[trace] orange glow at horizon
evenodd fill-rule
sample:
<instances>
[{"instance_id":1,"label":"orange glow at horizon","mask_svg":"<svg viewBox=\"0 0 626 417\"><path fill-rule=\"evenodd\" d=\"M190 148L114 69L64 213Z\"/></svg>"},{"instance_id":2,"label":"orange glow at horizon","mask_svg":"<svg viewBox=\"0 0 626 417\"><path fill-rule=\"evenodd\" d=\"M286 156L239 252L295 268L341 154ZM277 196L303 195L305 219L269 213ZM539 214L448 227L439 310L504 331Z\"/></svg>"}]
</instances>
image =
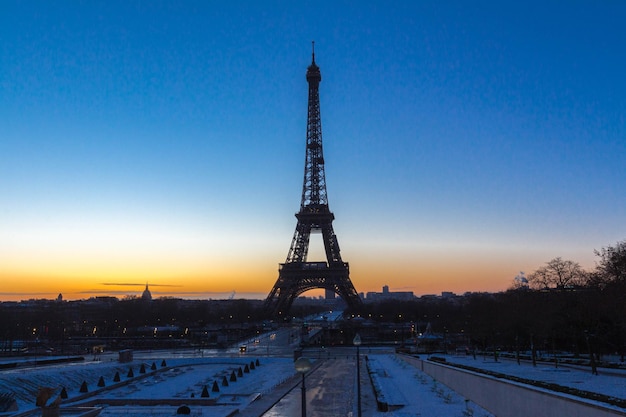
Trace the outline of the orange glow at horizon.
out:
<instances>
[{"instance_id":1,"label":"orange glow at horizon","mask_svg":"<svg viewBox=\"0 0 626 417\"><path fill-rule=\"evenodd\" d=\"M140 259L105 259L97 262L78 259L73 263L59 261L51 263L39 262L30 267L22 262L11 264L0 269L0 274L6 278L0 300L18 300L32 298L47 298L62 293L65 299L79 299L99 295L113 295L118 297L140 294L145 283L150 284L154 296L171 296L185 298L213 298L202 294L230 293L234 291L239 294L256 294L255 298L263 298L270 291L278 276L278 262L272 263L262 256L249 259L249 264L224 257L210 260L195 256L184 259ZM494 292L506 289L518 271L511 269L510 264L477 257L471 254L464 256L447 254L443 255L399 256L382 259L366 255L356 256L350 264L350 277L358 293L380 292L383 285L388 285L391 291L412 291L416 296L450 291L460 294L469 291L483 291ZM49 294L48 297L24 295L29 294ZM129 288L129 283L142 285Z\"/></svg>"}]
</instances>

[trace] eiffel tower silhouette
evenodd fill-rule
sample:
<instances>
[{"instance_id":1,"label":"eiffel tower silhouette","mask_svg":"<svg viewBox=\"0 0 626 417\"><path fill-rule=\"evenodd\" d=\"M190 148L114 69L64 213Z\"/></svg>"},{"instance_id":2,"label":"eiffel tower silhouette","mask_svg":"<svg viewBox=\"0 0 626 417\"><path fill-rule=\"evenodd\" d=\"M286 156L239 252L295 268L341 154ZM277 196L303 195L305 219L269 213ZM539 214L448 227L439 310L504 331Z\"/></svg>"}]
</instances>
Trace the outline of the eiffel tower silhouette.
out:
<instances>
[{"instance_id":1,"label":"eiffel tower silhouette","mask_svg":"<svg viewBox=\"0 0 626 417\"><path fill-rule=\"evenodd\" d=\"M315 61L314 44L313 42L312 63L307 69L306 78L309 85L306 154L302 195L300 209L296 214L297 224L290 248L285 263L279 264L279 277L266 299L264 305L266 312L274 316L286 315L296 297L309 290L319 288L336 293L345 301L350 308L358 308L362 302L349 277L349 264L342 260L338 242L332 226L334 215L329 209L325 178L319 96L319 84L321 80L321 72ZM326 256L326 262L307 262L310 237L311 232L321 232Z\"/></svg>"}]
</instances>

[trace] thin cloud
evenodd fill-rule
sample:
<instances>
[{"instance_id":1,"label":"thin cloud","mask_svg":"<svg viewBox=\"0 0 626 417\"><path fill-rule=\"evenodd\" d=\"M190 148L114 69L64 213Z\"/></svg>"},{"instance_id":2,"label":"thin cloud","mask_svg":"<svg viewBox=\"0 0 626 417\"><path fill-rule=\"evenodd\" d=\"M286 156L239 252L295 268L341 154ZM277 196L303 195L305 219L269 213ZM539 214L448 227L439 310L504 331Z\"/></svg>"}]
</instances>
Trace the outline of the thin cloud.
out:
<instances>
[{"instance_id":1,"label":"thin cloud","mask_svg":"<svg viewBox=\"0 0 626 417\"><path fill-rule=\"evenodd\" d=\"M182 285L166 284L152 284L148 283L101 283L101 285L110 286L141 286L148 285L151 287L182 287Z\"/></svg>"}]
</instances>

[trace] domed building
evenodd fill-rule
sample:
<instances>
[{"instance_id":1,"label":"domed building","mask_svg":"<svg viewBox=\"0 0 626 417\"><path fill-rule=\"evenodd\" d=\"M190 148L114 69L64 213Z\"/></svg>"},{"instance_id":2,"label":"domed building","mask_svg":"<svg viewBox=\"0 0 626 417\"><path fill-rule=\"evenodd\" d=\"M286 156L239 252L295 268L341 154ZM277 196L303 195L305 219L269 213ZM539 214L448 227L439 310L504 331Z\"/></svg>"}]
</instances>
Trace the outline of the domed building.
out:
<instances>
[{"instance_id":1,"label":"domed building","mask_svg":"<svg viewBox=\"0 0 626 417\"><path fill-rule=\"evenodd\" d=\"M142 294L141 298L146 301L150 301L152 300L152 296L147 283L145 289Z\"/></svg>"}]
</instances>

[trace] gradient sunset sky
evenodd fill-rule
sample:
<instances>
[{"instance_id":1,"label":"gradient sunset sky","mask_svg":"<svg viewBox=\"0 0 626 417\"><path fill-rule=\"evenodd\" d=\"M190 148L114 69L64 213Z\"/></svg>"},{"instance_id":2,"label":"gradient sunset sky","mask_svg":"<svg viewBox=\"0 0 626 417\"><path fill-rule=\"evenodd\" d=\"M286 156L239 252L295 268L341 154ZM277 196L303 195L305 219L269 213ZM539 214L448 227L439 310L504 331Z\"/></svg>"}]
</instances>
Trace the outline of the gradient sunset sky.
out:
<instances>
[{"instance_id":1,"label":"gradient sunset sky","mask_svg":"<svg viewBox=\"0 0 626 417\"><path fill-rule=\"evenodd\" d=\"M350 262L352 280L358 292L377 291L386 283L392 291L412 291L417 295L450 291L497 291L507 289L520 270L529 273L556 256L577 261L586 269L594 268L594 250L626 239L626 1L432 1L6 1L0 3L0 301L63 296L71 300L98 295L139 294L148 281L154 296L224 298L235 290L238 297L264 298L276 280L278 264L285 261L295 226L303 179L308 87L305 77L315 39L316 61L321 70L320 96L328 196L343 259ZM323 258L321 236L313 235L309 261Z\"/></svg>"}]
</instances>

